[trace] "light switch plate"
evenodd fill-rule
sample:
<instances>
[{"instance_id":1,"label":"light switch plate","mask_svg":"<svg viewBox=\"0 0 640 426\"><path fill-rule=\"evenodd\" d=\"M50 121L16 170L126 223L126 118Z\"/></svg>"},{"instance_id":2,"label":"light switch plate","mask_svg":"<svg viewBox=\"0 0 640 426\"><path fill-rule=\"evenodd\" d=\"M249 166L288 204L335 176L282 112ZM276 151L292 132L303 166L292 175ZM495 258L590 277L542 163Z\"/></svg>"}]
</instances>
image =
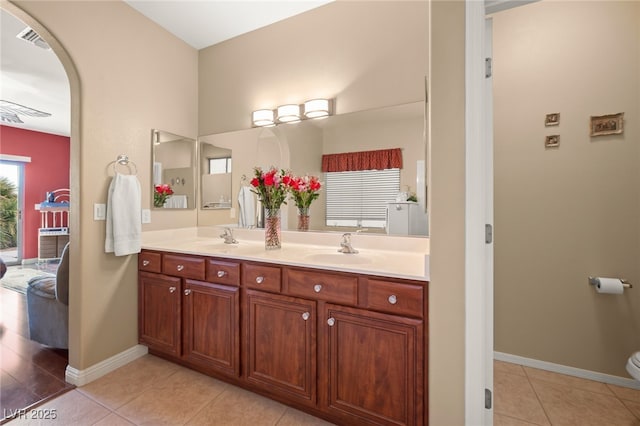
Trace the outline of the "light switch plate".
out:
<instances>
[{"instance_id":1,"label":"light switch plate","mask_svg":"<svg viewBox=\"0 0 640 426\"><path fill-rule=\"evenodd\" d=\"M150 209L142 209L142 224L151 223L151 220Z\"/></svg>"},{"instance_id":2,"label":"light switch plate","mask_svg":"<svg viewBox=\"0 0 640 426\"><path fill-rule=\"evenodd\" d=\"M94 220L106 220L106 204L101 204L95 203L94 206Z\"/></svg>"}]
</instances>

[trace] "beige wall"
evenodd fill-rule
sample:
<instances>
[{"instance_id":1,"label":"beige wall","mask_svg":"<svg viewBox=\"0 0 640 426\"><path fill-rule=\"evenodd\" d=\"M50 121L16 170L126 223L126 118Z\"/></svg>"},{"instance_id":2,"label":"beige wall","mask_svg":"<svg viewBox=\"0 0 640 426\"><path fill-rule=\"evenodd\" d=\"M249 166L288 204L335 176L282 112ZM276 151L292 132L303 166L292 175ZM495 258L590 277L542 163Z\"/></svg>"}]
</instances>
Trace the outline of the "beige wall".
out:
<instances>
[{"instance_id":1,"label":"beige wall","mask_svg":"<svg viewBox=\"0 0 640 426\"><path fill-rule=\"evenodd\" d=\"M285 103L300 103L316 97L336 98L336 114L410 102L424 99L424 78L427 68L427 1L400 1L356 2L347 1L332 3L200 51L199 135L203 135L250 128L251 111L262 108L272 108Z\"/></svg>"},{"instance_id":2,"label":"beige wall","mask_svg":"<svg viewBox=\"0 0 640 426\"><path fill-rule=\"evenodd\" d=\"M29 19L28 14L49 30L65 49L68 56L54 42L54 49L67 69L75 65L80 83L71 80L73 104L71 146L71 181L72 195L70 313L70 366L79 369L85 369L137 344L137 256L117 257L104 253L105 221L93 221L93 203L106 203L106 193L111 178L109 164L119 154L127 154L136 165L143 192L142 205L147 208L151 205L151 153L150 130L156 128L195 138L197 131L197 51L168 33L122 2L19 1L14 6L4 1L2 5L39 31L44 28ZM152 210L152 222L146 229L196 225L196 211L168 212ZM152 67L161 57L173 57L161 67Z\"/></svg>"},{"instance_id":3,"label":"beige wall","mask_svg":"<svg viewBox=\"0 0 640 426\"><path fill-rule=\"evenodd\" d=\"M465 369L465 298L464 289L465 271L464 240L465 219L464 215L465 187L465 9L463 1L434 1L431 7L430 136L431 143L430 162L431 171L430 256L431 279L429 290L429 417L431 425L465 425L465 389L464 385Z\"/></svg>"},{"instance_id":4,"label":"beige wall","mask_svg":"<svg viewBox=\"0 0 640 426\"><path fill-rule=\"evenodd\" d=\"M635 283L640 281L640 95L640 2L557 2L544 1L496 14L494 20L495 182L495 347L497 351L584 369L626 377L625 363L631 353L640 349L640 293L634 288L621 296L599 295L586 283L589 275L624 277ZM588 131L589 116L625 112L625 130L623 135L590 138ZM560 148L544 149L544 136L560 134ZM560 112L560 126L544 127L545 114Z\"/></svg>"}]
</instances>

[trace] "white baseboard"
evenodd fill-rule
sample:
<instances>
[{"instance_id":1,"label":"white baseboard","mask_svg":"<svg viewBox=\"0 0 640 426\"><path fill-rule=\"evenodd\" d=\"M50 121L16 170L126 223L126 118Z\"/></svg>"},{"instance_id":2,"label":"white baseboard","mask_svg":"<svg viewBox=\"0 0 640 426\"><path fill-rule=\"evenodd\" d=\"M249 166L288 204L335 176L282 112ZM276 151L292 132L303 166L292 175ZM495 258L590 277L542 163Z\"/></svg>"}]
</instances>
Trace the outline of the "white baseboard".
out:
<instances>
[{"instance_id":1,"label":"white baseboard","mask_svg":"<svg viewBox=\"0 0 640 426\"><path fill-rule=\"evenodd\" d=\"M32 258L28 259L22 259L21 264L24 265L28 265L35 264L38 262L38 258Z\"/></svg>"},{"instance_id":2,"label":"white baseboard","mask_svg":"<svg viewBox=\"0 0 640 426\"><path fill-rule=\"evenodd\" d=\"M79 370L68 365L66 368L65 377L66 381L76 386L83 386L103 376L108 373L117 369L147 354L148 348L142 345L137 345L133 347L115 355L84 370Z\"/></svg>"},{"instance_id":3,"label":"white baseboard","mask_svg":"<svg viewBox=\"0 0 640 426\"><path fill-rule=\"evenodd\" d=\"M640 382L633 379L610 375L606 374L553 363L494 351L494 359L548 371L572 376L596 381L609 384L640 390Z\"/></svg>"}]
</instances>

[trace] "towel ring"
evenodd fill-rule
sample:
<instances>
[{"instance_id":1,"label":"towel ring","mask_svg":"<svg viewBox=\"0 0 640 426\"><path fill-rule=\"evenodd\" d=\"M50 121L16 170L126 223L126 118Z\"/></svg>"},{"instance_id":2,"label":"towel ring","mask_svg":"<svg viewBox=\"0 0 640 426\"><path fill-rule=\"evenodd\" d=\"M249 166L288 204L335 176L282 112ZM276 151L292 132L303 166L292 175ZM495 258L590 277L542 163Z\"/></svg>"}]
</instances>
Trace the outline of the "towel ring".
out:
<instances>
[{"instance_id":1,"label":"towel ring","mask_svg":"<svg viewBox=\"0 0 640 426\"><path fill-rule=\"evenodd\" d=\"M129 174L137 175L137 168L136 164L132 161L130 161L127 155L123 154L119 155L118 155L117 159L113 163L113 167L114 173L118 173L116 168L118 164L125 166L127 166L129 170Z\"/></svg>"}]
</instances>

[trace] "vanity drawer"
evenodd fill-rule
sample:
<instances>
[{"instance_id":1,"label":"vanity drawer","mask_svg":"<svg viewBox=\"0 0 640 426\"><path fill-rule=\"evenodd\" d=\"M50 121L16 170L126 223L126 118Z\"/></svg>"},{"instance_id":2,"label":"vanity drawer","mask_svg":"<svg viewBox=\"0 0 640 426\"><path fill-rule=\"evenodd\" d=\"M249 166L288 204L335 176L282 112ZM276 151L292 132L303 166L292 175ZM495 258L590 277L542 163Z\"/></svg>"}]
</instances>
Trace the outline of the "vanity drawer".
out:
<instances>
[{"instance_id":1,"label":"vanity drawer","mask_svg":"<svg viewBox=\"0 0 640 426\"><path fill-rule=\"evenodd\" d=\"M340 303L353 305L357 305L357 294L358 278L354 276L317 272L307 270L287 269L286 290L289 294L307 298L318 299L336 303Z\"/></svg>"},{"instance_id":2,"label":"vanity drawer","mask_svg":"<svg viewBox=\"0 0 640 426\"><path fill-rule=\"evenodd\" d=\"M162 269L162 273L169 275L200 280L205 280L205 259L200 257L181 255L166 254L163 256Z\"/></svg>"},{"instance_id":3,"label":"vanity drawer","mask_svg":"<svg viewBox=\"0 0 640 426\"><path fill-rule=\"evenodd\" d=\"M215 259L206 259L206 281L225 285L238 286L240 285L240 267L239 263L223 261Z\"/></svg>"},{"instance_id":4,"label":"vanity drawer","mask_svg":"<svg viewBox=\"0 0 640 426\"><path fill-rule=\"evenodd\" d=\"M406 315L423 318L423 305L424 287L420 285L413 285L390 281L369 279L362 283L361 296L362 294L361 303L364 308L395 314Z\"/></svg>"},{"instance_id":5,"label":"vanity drawer","mask_svg":"<svg viewBox=\"0 0 640 426\"><path fill-rule=\"evenodd\" d=\"M160 273L162 269L162 257L160 253L151 252L142 250L138 257L138 270L144 271Z\"/></svg>"},{"instance_id":6,"label":"vanity drawer","mask_svg":"<svg viewBox=\"0 0 640 426\"><path fill-rule=\"evenodd\" d=\"M281 292L281 268L269 266L244 263L243 266L243 276L242 280L244 285L249 288L260 289L268 291L277 292Z\"/></svg>"}]
</instances>

